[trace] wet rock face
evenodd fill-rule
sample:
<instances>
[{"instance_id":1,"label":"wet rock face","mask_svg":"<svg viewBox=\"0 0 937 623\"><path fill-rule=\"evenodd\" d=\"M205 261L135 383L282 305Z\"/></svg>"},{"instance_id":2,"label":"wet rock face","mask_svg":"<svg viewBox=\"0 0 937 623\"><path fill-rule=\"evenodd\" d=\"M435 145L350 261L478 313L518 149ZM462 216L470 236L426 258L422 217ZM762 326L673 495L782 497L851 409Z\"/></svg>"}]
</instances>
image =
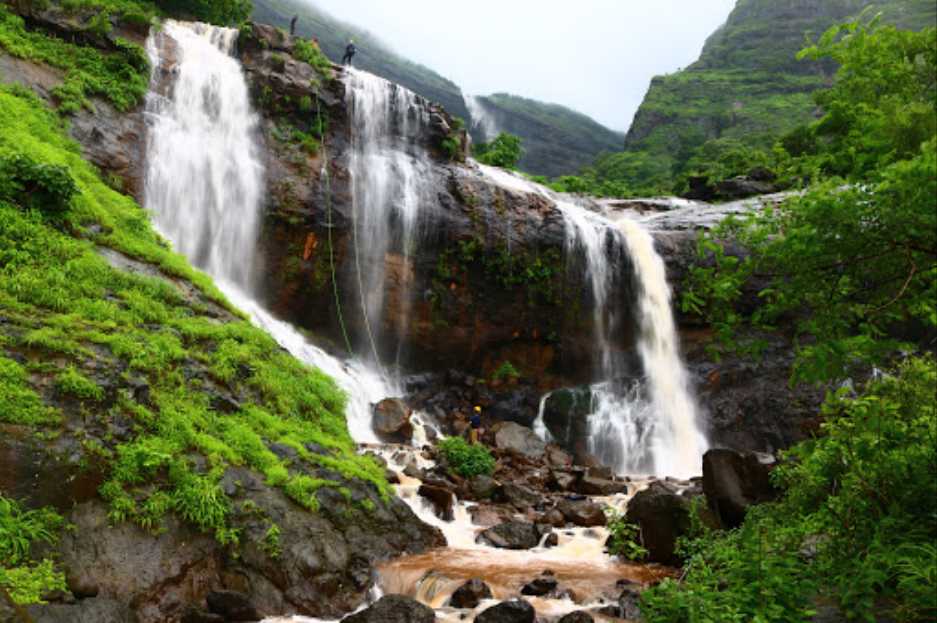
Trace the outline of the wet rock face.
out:
<instances>
[{"instance_id":1,"label":"wet rock face","mask_svg":"<svg viewBox=\"0 0 937 623\"><path fill-rule=\"evenodd\" d=\"M542 458L546 449L546 443L531 430L513 422L504 422L499 424L493 429L495 445L499 450L516 453L532 459Z\"/></svg>"},{"instance_id":2,"label":"wet rock face","mask_svg":"<svg viewBox=\"0 0 937 623\"><path fill-rule=\"evenodd\" d=\"M724 527L730 529L740 526L749 507L755 504L766 502L778 498L779 492L770 481L770 473L775 464L773 458L760 456L753 453L744 453L726 449L714 449L706 452L703 458L703 489L710 508L717 516Z\"/></svg>"},{"instance_id":3,"label":"wet rock face","mask_svg":"<svg viewBox=\"0 0 937 623\"><path fill-rule=\"evenodd\" d=\"M515 601L503 602L485 610L478 615L475 620L476 623L534 623L536 616L535 610L528 602L521 600Z\"/></svg>"},{"instance_id":4,"label":"wet rock face","mask_svg":"<svg viewBox=\"0 0 937 623\"><path fill-rule=\"evenodd\" d=\"M435 613L428 607L412 599L397 595L391 595L383 597L370 607L358 613L343 618L341 623L434 623L436 619Z\"/></svg>"},{"instance_id":5,"label":"wet rock face","mask_svg":"<svg viewBox=\"0 0 937 623\"><path fill-rule=\"evenodd\" d=\"M589 499L579 500L562 499L557 505L557 509L564 517L569 522L577 526L586 527L604 526L607 522L603 507Z\"/></svg>"}]
</instances>

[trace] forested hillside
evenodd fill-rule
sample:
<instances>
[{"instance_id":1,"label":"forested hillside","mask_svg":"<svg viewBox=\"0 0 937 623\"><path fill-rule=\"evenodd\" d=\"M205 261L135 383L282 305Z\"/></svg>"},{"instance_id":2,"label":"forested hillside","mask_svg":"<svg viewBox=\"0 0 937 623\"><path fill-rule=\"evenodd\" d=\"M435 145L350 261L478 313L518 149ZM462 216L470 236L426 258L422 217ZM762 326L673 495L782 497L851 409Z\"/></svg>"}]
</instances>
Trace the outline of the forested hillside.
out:
<instances>
[{"instance_id":1,"label":"forested hillside","mask_svg":"<svg viewBox=\"0 0 937 623\"><path fill-rule=\"evenodd\" d=\"M559 105L542 102L504 93L499 93L477 99L497 129L522 138L524 153L519 163L519 168L526 172L539 175L558 176L573 172L592 162L598 153L619 150L624 136L609 129L583 114Z\"/></svg>"},{"instance_id":2,"label":"forested hillside","mask_svg":"<svg viewBox=\"0 0 937 623\"><path fill-rule=\"evenodd\" d=\"M636 192L673 189L674 181L687 171L689 161L707 141L718 141L709 147L710 156L738 146L768 148L783 134L816 118L816 106L811 93L829 84L836 66L827 61L796 60L797 52L805 46L805 36L819 36L829 27L864 11L882 11L884 22L918 30L936 22L937 5L929 0L891 0L876 2L861 0L740 0L725 24L708 39L698 61L682 71L654 78L625 140L624 151L599 159L594 168L599 180L618 181Z\"/></svg>"}]
</instances>

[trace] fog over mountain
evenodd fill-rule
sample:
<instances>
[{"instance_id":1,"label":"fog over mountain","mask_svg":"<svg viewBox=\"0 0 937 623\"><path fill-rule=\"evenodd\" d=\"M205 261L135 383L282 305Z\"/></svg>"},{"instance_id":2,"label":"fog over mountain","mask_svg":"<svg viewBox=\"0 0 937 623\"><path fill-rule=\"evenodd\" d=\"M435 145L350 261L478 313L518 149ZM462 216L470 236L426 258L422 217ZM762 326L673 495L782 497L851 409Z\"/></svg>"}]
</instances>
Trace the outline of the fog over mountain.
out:
<instances>
[{"instance_id":1,"label":"fog over mountain","mask_svg":"<svg viewBox=\"0 0 937 623\"><path fill-rule=\"evenodd\" d=\"M423 0L389 3L384 0L301 0L372 32L402 55L427 66L459 84L466 93L481 94L508 92L544 101L558 103L588 114L612 129L627 130L653 76L682 68L697 58L707 36L724 22L734 4L733 0L587 0L576 2L553 0L482 0L460 5Z\"/></svg>"}]
</instances>

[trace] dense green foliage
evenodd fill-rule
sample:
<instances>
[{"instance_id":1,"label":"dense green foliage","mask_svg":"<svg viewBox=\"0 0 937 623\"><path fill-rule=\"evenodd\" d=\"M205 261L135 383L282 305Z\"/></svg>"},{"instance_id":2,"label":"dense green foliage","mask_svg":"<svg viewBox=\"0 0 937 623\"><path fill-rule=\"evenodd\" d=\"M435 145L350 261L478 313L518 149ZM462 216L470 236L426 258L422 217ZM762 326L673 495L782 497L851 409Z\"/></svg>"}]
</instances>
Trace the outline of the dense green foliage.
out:
<instances>
[{"instance_id":1,"label":"dense green foliage","mask_svg":"<svg viewBox=\"0 0 937 623\"><path fill-rule=\"evenodd\" d=\"M612 512L608 514L607 528L609 532L609 536L606 542L606 549L609 554L631 561L638 562L643 560L647 557L648 551L640 542L640 527L628 521L621 513Z\"/></svg>"},{"instance_id":2,"label":"dense green foliage","mask_svg":"<svg viewBox=\"0 0 937 623\"><path fill-rule=\"evenodd\" d=\"M502 133L489 143L477 143L473 149L474 155L478 161L484 164L509 169L516 169L523 152L520 138L507 133Z\"/></svg>"},{"instance_id":3,"label":"dense green foliage","mask_svg":"<svg viewBox=\"0 0 937 623\"><path fill-rule=\"evenodd\" d=\"M937 436L937 416L934 399L937 371L933 357L906 361L894 375L874 381L860 397L849 398L845 389L830 397L823 409L823 435L790 449L786 463L773 474L785 493L779 502L752 509L742 527L733 532L704 535L683 545L689 560L684 582L668 580L645 595L642 611L650 623L687 621L712 623L756 621L785 623L807 621L815 609L814 596L837 603L852 620L873 621L886 614L898 621L932 621L937 614Z\"/></svg>"},{"instance_id":4,"label":"dense green foliage","mask_svg":"<svg viewBox=\"0 0 937 623\"><path fill-rule=\"evenodd\" d=\"M828 172L842 174L817 184L801 196L742 220L730 219L701 242L701 255L714 254L715 264L696 267L682 304L685 310L705 314L729 346L759 346L733 340L743 324L769 329L782 320L793 321L801 344L795 378L808 381L846 378L854 366L880 362L898 347L904 334L916 327L937 326L937 214L934 209L937 185L937 124L933 103L937 87L937 28L915 33L885 27L853 25L829 31L809 53L833 55L843 64L834 87L818 96L827 114L805 131L815 148L790 164L819 178ZM769 280L759 295L763 305L750 317L737 313L735 304L745 284L755 278ZM752 251L743 259L723 253L719 239L734 238Z\"/></svg>"},{"instance_id":5,"label":"dense green foliage","mask_svg":"<svg viewBox=\"0 0 937 623\"><path fill-rule=\"evenodd\" d=\"M157 4L169 14L191 17L201 21L223 25L234 25L246 21L250 16L252 9L252 0L156 0Z\"/></svg>"},{"instance_id":6,"label":"dense green foliage","mask_svg":"<svg viewBox=\"0 0 937 623\"><path fill-rule=\"evenodd\" d=\"M34 545L43 543L54 544L58 539L58 535L63 523L62 518L50 509L26 511L16 502L0 495L0 587L6 590L15 602L23 604L40 603L43 596L53 591L66 589L64 573L55 569L53 561L48 559L34 560L31 554Z\"/></svg>"},{"instance_id":7,"label":"dense green foliage","mask_svg":"<svg viewBox=\"0 0 937 623\"><path fill-rule=\"evenodd\" d=\"M0 48L14 56L50 65L65 72L62 84L52 89L52 93L63 113L74 112L83 107L91 108L89 96L98 96L107 100L119 110L126 111L141 102L148 88L149 74L149 64L145 51L137 45L118 39L113 43L113 49L106 51L91 46L73 43L26 28L23 18L10 12L5 6L0 5Z\"/></svg>"},{"instance_id":8,"label":"dense green foliage","mask_svg":"<svg viewBox=\"0 0 937 623\"><path fill-rule=\"evenodd\" d=\"M438 447L450 469L457 474L466 478L478 475L489 475L493 473L495 466L495 460L491 453L485 446L478 444L473 445L468 443L461 437L450 437L439 443Z\"/></svg>"},{"instance_id":9,"label":"dense green foliage","mask_svg":"<svg viewBox=\"0 0 937 623\"><path fill-rule=\"evenodd\" d=\"M297 39L294 44L293 55L296 59L305 62L314 67L321 75L332 76L332 66L330 61L316 44L302 39Z\"/></svg>"},{"instance_id":10,"label":"dense green foliage","mask_svg":"<svg viewBox=\"0 0 937 623\"><path fill-rule=\"evenodd\" d=\"M132 520L148 529L159 530L164 513L172 512L228 543L238 538L229 521L235 510L218 482L229 465L250 466L302 506L315 510L317 489L324 486L345 491L340 482L314 477L317 469L374 482L384 494L390 492L382 471L373 460L357 455L344 420L345 396L328 377L299 363L262 332L234 312L206 276L195 271L154 233L143 210L127 197L109 189L66 136L58 117L31 94L19 88L0 87L0 162L40 163L71 179L72 198L65 212L52 215L33 208L33 198L7 166L0 181L0 299L5 321L0 333L0 421L36 427L38 434L56 434L63 418L81 416L85 452L108 465L108 479L100 493L110 502L112 521ZM109 265L100 249L145 262L155 269L153 275L123 272ZM116 417L131 423L132 435L120 441L103 432ZM219 388L239 396L235 407L219 410L212 400ZM298 459L287 461L269 450L274 442L294 449ZM68 396L75 410L53 407L52 392ZM127 388L128 382L145 383L148 393L141 399ZM120 389L105 402L99 380ZM30 352L26 362L19 362L9 353Z\"/></svg>"}]
</instances>

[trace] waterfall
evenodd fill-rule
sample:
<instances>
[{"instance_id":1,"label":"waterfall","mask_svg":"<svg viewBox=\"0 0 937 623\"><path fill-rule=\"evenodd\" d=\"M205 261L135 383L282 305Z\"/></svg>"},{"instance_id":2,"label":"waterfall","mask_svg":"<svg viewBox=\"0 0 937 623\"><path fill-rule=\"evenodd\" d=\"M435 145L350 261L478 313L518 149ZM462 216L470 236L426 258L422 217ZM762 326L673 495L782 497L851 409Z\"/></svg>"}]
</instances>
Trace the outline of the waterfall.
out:
<instances>
[{"instance_id":1,"label":"waterfall","mask_svg":"<svg viewBox=\"0 0 937 623\"><path fill-rule=\"evenodd\" d=\"M153 216L157 229L194 264L209 274L232 303L249 315L255 324L269 332L281 345L299 359L328 373L349 395L346 417L352 438L361 443L377 442L371 427L371 404L399 392L368 366L356 361L341 362L311 344L290 325L274 318L254 299L251 275L260 224L264 183L264 165L257 139L258 119L251 108L246 80L239 62L231 55L237 39L238 30L167 20L161 30L148 38L147 47L154 69L154 84L163 69L174 76L171 92L164 97L151 88L147 97L146 112L149 126L144 205Z\"/></svg>"},{"instance_id":2,"label":"waterfall","mask_svg":"<svg viewBox=\"0 0 937 623\"><path fill-rule=\"evenodd\" d=\"M686 477L699 475L707 440L698 427L697 409L688 374L679 354L679 341L671 307L671 293L663 260L655 250L652 236L636 221L624 219L617 223L559 196L545 188L499 169L481 166L482 172L501 186L521 192L536 193L550 198L561 212L565 224L567 262L581 256L584 266L583 276L589 287L593 302L593 379L588 431L588 451L620 473ZM621 382L626 372L623 359L613 340L621 317L621 297L615 297L615 268L624 264L627 257L633 266L631 277L637 294L638 351L644 372L644 383L636 385ZM545 396L533 428L543 437L550 438L544 421Z\"/></svg>"},{"instance_id":3,"label":"waterfall","mask_svg":"<svg viewBox=\"0 0 937 623\"><path fill-rule=\"evenodd\" d=\"M479 97L465 94L463 97L466 107L470 115L470 129L485 142L493 140L498 135L498 129L494 118L486 108Z\"/></svg>"},{"instance_id":4,"label":"waterfall","mask_svg":"<svg viewBox=\"0 0 937 623\"><path fill-rule=\"evenodd\" d=\"M398 364L406 336L411 300L412 267L410 263L410 252L419 241L420 207L431 197L429 157L418 142L429 120L425 102L411 91L366 72L349 69L346 84L346 102L351 122L351 146L348 167L352 180L355 260L353 290L360 293L362 326L358 336L358 352L370 352L374 361L379 364L383 352L393 348ZM396 297L393 303L399 307L396 344L383 344L383 320L389 282L394 285ZM397 275L386 274L387 265L396 266ZM388 262L392 253L402 258L400 262Z\"/></svg>"}]
</instances>

